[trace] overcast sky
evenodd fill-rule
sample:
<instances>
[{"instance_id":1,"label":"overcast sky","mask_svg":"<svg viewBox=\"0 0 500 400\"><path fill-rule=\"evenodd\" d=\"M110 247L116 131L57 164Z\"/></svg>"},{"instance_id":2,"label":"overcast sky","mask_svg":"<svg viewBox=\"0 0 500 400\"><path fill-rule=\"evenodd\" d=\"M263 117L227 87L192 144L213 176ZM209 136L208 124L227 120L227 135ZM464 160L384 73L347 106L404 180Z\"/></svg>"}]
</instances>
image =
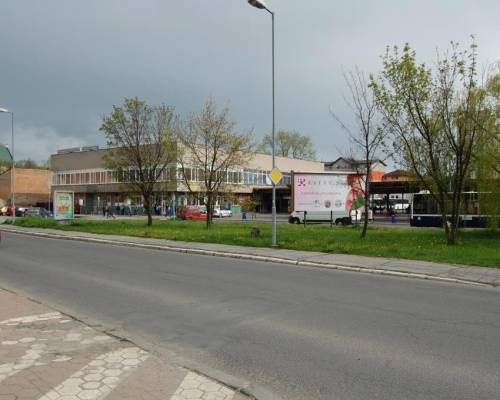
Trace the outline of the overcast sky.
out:
<instances>
[{"instance_id":1,"label":"overcast sky","mask_svg":"<svg viewBox=\"0 0 500 400\"><path fill-rule=\"evenodd\" d=\"M180 115L198 110L210 95L221 105L229 104L233 118L241 130L252 128L258 139L271 130L270 18L267 13L250 7L245 0L53 0L0 0L0 105L14 111L16 119L16 157L43 160L60 148L105 143L98 129L102 115L109 113L113 104L120 104L124 97L138 96L153 104L164 103L175 106ZM345 88L341 73L358 65L366 72L380 71L380 57L387 45L411 43L423 61L432 61L437 46L444 50L452 39L468 46L470 33L476 34L482 64L500 59L500 0L377 0L340 1L336 0L267 0L268 6L276 11L276 76L277 128L295 129L312 136L321 160L333 159L347 143L344 135L328 112L332 107L345 119L351 119L341 99ZM0 114L0 142L10 143L10 120L6 114Z\"/></svg>"}]
</instances>

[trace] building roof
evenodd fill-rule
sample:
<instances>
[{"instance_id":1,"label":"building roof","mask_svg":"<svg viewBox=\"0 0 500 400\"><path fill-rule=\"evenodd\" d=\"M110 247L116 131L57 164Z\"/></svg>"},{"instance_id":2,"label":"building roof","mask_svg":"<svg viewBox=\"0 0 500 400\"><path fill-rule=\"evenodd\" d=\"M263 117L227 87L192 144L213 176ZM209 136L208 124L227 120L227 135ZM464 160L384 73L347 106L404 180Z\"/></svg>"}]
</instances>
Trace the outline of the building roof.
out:
<instances>
[{"instance_id":1,"label":"building roof","mask_svg":"<svg viewBox=\"0 0 500 400\"><path fill-rule=\"evenodd\" d=\"M384 173L384 178L390 178L407 177L411 177L414 175L409 171L398 169L385 174Z\"/></svg>"},{"instance_id":2,"label":"building roof","mask_svg":"<svg viewBox=\"0 0 500 400\"><path fill-rule=\"evenodd\" d=\"M105 168L104 155L111 149L105 148L88 147L84 148L76 148L59 151L55 154L51 155L51 159L50 163L52 170L56 171L69 170L81 170L88 169ZM284 173L289 173L293 170L298 171L304 171L319 172L324 171L324 163L317 161L301 160L276 156L275 159L276 166ZM272 156L261 153L254 153L248 157L245 169L270 171L272 168ZM185 154L183 158L189 161L189 154Z\"/></svg>"},{"instance_id":3,"label":"building roof","mask_svg":"<svg viewBox=\"0 0 500 400\"><path fill-rule=\"evenodd\" d=\"M340 157L336 159L336 160L324 163L325 166L329 167L336 164L337 163L341 160L342 160L351 165L354 166L365 164L365 160L358 160L351 158L344 157ZM370 160L370 164L379 163L383 165L386 166L385 162L379 159Z\"/></svg>"}]
</instances>

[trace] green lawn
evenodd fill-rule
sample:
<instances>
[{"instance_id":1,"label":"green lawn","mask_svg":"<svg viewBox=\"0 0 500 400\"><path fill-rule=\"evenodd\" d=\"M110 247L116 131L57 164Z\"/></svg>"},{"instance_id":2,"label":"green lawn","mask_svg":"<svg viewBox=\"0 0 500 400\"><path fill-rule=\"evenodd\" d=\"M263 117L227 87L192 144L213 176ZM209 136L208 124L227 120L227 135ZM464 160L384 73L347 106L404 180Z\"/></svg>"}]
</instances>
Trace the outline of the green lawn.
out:
<instances>
[{"instance_id":1,"label":"green lawn","mask_svg":"<svg viewBox=\"0 0 500 400\"><path fill-rule=\"evenodd\" d=\"M414 228L406 229L375 227L370 227L367 238L363 240L359 238L360 228L351 226L330 228L326 225L310 225L305 228L301 225L278 224L278 244L280 248L288 249L318 251L334 253L389 257L447 262L500 268L500 232L480 229L461 230L457 246L447 246L442 229L432 228ZM190 221L163 221L155 220L152 227L147 227L143 220L116 220L102 221L76 220L72 225L59 225L55 221L32 217L16 219L16 225L28 227L36 227L55 228L67 231L78 231L102 234L112 234L189 241L264 247L269 246L271 241L271 223L239 222L222 222L216 221L210 230L206 230L204 222ZM261 238L251 238L250 229L256 225L261 231Z\"/></svg>"}]
</instances>

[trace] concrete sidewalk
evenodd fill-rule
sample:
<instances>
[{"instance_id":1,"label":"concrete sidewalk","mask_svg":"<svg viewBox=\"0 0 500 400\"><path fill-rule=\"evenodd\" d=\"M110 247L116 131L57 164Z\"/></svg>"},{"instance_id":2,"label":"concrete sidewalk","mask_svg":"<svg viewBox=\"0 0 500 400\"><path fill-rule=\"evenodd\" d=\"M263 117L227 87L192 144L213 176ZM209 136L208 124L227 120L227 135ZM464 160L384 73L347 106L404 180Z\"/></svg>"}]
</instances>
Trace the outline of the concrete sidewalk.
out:
<instances>
[{"instance_id":1,"label":"concrete sidewalk","mask_svg":"<svg viewBox=\"0 0 500 400\"><path fill-rule=\"evenodd\" d=\"M142 349L130 342L108 335L45 306L26 299L16 294L0 289L0 400L101 400L105 398L111 400L244 400L249 398L232 389L199 374L174 365L161 357Z\"/></svg>"},{"instance_id":2,"label":"concrete sidewalk","mask_svg":"<svg viewBox=\"0 0 500 400\"><path fill-rule=\"evenodd\" d=\"M269 262L274 262L309 267L317 267L380 274L394 276L435 280L458 283L481 284L495 286L500 286L500 268L494 268L478 267L422 261L351 255L264 248L238 246L207 243L189 242L110 235L103 235L80 232L73 232L49 229L45 229L14 227L9 225L0 225L0 230L11 233L72 240L79 240L98 243L147 248L158 250L174 251L195 254L218 256Z\"/></svg>"}]
</instances>

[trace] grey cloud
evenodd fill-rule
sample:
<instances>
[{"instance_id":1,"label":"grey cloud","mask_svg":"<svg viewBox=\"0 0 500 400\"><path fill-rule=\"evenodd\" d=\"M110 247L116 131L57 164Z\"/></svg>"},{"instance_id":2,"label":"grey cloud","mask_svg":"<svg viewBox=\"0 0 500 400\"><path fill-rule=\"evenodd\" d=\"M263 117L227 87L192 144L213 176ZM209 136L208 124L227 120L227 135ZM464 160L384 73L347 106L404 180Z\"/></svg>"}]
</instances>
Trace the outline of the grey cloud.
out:
<instances>
[{"instance_id":1,"label":"grey cloud","mask_svg":"<svg viewBox=\"0 0 500 400\"><path fill-rule=\"evenodd\" d=\"M98 130L100 117L126 96L139 96L153 103L164 102L175 106L181 115L198 109L210 94L221 104L229 102L234 119L242 129L253 128L259 137L271 130L270 89L270 20L267 14L251 8L244 0L106 0L88 0L84 2L61 0L3 2L0 17L0 104L16 111L16 119L36 136L37 130L57 132L56 137L87 144L104 142ZM336 149L346 145L346 138L327 112L331 106L349 120L349 115L342 102L343 85L341 71L357 65L368 72L380 69L380 55L388 44L412 43L423 59L432 60L436 46L443 48L453 39L467 44L469 33L476 33L482 59L492 61L499 58L497 43L500 31L497 18L500 13L500 3L496 1L431 0L415 1L386 0L349 2L334 0L268 0L268 4L276 11L277 37L277 124L279 128L296 129L312 135L322 158L327 159L337 156ZM36 159L44 159L62 143L55 140L50 146L26 148L25 153ZM8 126L0 120L0 141L8 141Z\"/></svg>"}]
</instances>

